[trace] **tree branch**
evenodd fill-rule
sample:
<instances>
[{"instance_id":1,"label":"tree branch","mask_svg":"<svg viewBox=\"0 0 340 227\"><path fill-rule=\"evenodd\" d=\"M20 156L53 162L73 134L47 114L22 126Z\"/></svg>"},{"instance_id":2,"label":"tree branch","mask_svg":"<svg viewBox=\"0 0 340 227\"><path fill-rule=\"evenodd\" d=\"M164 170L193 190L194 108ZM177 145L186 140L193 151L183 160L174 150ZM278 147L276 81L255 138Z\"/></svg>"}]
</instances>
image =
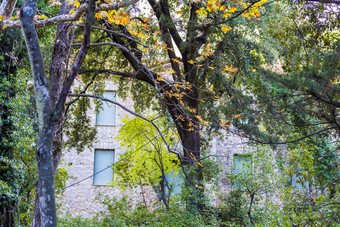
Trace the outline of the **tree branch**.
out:
<instances>
[{"instance_id":1,"label":"tree branch","mask_svg":"<svg viewBox=\"0 0 340 227\"><path fill-rule=\"evenodd\" d=\"M244 137L261 144L286 144L298 142L298 141L303 140L310 137L321 133L330 130L338 128L336 127L329 127L307 135L296 139L295 140L280 142L269 142L261 141L257 139L251 137L245 136ZM233 133L236 134L238 133Z\"/></svg>"},{"instance_id":2,"label":"tree branch","mask_svg":"<svg viewBox=\"0 0 340 227\"><path fill-rule=\"evenodd\" d=\"M166 145L169 152L169 153L173 153L178 154L171 150L169 145L165 139L162 132L161 131L155 123L151 120L147 118L146 118L139 114L133 111L119 103L103 97L97 95L85 94L71 94L68 96L73 97L86 97L100 99L100 100L114 104L118 106L129 113L146 121L153 125L156 129L164 142Z\"/></svg>"},{"instance_id":3,"label":"tree branch","mask_svg":"<svg viewBox=\"0 0 340 227\"><path fill-rule=\"evenodd\" d=\"M4 24L5 23L11 19L14 8L16 4L17 0L3 0L0 7L0 16L5 18L4 19L4 20L0 22L0 31L1 29L1 28ZM20 21L19 22L20 24Z\"/></svg>"},{"instance_id":4,"label":"tree branch","mask_svg":"<svg viewBox=\"0 0 340 227\"><path fill-rule=\"evenodd\" d=\"M54 110L54 120L59 119L60 115L61 115L65 105L66 99L67 97L74 80L77 75L78 71L84 60L88 50L90 46L91 27L94 21L95 9L95 0L90 0L88 6L87 13L83 35L83 40L81 48L78 54L68 75L63 85L63 87L60 94L60 97Z\"/></svg>"},{"instance_id":5,"label":"tree branch","mask_svg":"<svg viewBox=\"0 0 340 227\"><path fill-rule=\"evenodd\" d=\"M34 22L35 27L38 28L54 25L60 22L70 22L79 20L79 19L85 12L88 6L88 3L83 3L85 4L80 5L75 12L69 15L59 15L51 18L35 21ZM125 2L121 2L112 4L101 4L97 6L95 12L103 11L116 10L120 9L121 8L126 7L139 1L140 0L126 0ZM21 27L20 21L7 21L4 26L0 28L0 32L2 30L17 28ZM11 0L6 0L9 1Z\"/></svg>"}]
</instances>

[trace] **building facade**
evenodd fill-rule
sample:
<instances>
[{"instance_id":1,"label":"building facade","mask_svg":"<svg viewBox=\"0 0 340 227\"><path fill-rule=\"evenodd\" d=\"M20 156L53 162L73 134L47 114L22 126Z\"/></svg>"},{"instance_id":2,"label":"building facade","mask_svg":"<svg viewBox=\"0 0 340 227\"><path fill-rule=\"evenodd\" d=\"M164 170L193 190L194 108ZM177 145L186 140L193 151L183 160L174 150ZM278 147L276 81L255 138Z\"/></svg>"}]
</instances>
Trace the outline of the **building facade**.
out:
<instances>
[{"instance_id":1,"label":"building facade","mask_svg":"<svg viewBox=\"0 0 340 227\"><path fill-rule=\"evenodd\" d=\"M108 196L120 198L123 196L123 192L116 188L108 185L114 179L114 175L112 166L119 160L120 156L124 151L115 139L122 124L121 120L127 115L127 112L119 107L103 102L103 108L97 115L94 110L94 104L88 112L92 126L97 127L97 138L92 148L88 148L78 154L76 150L72 149L64 152L62 159L62 165L67 166L69 178L66 183L67 188L63 196L60 200L62 203L62 211L66 214L70 214L74 216L80 215L86 217L90 217L99 211L106 210L97 198L99 193L103 196ZM213 157L221 164L222 172L220 180L220 185L225 191L232 187L225 174L235 171L242 171L243 167L239 165L240 161L244 161L248 162L246 158L242 160L245 156L237 156L240 154L249 153L249 148L245 140L239 137L233 136L221 142L217 139L213 139L211 146ZM152 187L144 187L143 191L138 188L128 193L131 203L135 203L142 200L142 192L149 205L158 199ZM104 97L121 103L129 109L133 109L133 102L130 100L124 100L117 96L115 92L117 88L115 84L107 82L105 90Z\"/></svg>"}]
</instances>

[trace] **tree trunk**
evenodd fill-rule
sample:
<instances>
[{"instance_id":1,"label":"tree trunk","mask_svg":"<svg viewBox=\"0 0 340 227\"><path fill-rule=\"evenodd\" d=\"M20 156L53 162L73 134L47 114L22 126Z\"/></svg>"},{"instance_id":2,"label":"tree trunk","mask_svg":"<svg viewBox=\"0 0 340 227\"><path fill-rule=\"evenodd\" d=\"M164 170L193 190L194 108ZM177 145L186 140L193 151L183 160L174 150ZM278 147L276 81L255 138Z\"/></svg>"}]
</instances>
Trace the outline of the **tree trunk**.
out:
<instances>
[{"instance_id":1,"label":"tree trunk","mask_svg":"<svg viewBox=\"0 0 340 227\"><path fill-rule=\"evenodd\" d=\"M0 205L1 203L0 210L0 226L3 227L15 227L15 213L16 215L15 209L16 203L15 205L15 200L11 200L6 194L2 194L1 196L0 194Z\"/></svg>"},{"instance_id":2,"label":"tree trunk","mask_svg":"<svg viewBox=\"0 0 340 227\"><path fill-rule=\"evenodd\" d=\"M200 159L201 155L200 146L200 130L199 126L200 122L196 117L197 115L186 116L184 121L178 118L182 113L180 107L174 108L173 106L174 100L166 100L165 103L170 103L167 108L172 117L174 121L182 143L184 159L182 161L183 167L193 166L193 171L188 174L185 173L186 177L185 182L185 187L187 190L186 194L187 205L187 209L193 211L197 210L197 211L201 212L205 206L204 203L203 175L201 166L197 164ZM198 113L198 90L195 85L192 91L188 93L186 102L190 108L196 110ZM193 83L192 77L190 80L189 78L190 83Z\"/></svg>"},{"instance_id":3,"label":"tree trunk","mask_svg":"<svg viewBox=\"0 0 340 227\"><path fill-rule=\"evenodd\" d=\"M49 97L51 109L55 108L63 86L64 78L64 74L66 69L66 65L70 43L69 42L69 31L71 23L62 22L57 25L57 31L55 39L54 48L52 55L51 63L50 68L50 74ZM57 171L61 156L62 148L63 120L62 116L57 122L54 127L53 132L52 152L53 174L55 178ZM36 193L35 204L32 226L37 227L41 226L41 219L39 197L39 193ZM66 4L64 0L60 3L62 3L59 14L67 14L70 7ZM39 183L37 186L37 192L39 187Z\"/></svg>"},{"instance_id":4,"label":"tree trunk","mask_svg":"<svg viewBox=\"0 0 340 227\"><path fill-rule=\"evenodd\" d=\"M55 123L53 120L53 113L50 107L49 99L49 95L47 87L47 82L44 69L43 59L41 53L39 42L34 25L34 17L37 4L36 0L27 0L24 5L20 13L20 18L29 56L33 75L36 103L38 112L39 132L39 137L37 147L36 156L39 179L38 181L39 189L38 191L41 216L41 226L57 226L56 212L54 188L54 180L52 160L51 150L53 138L53 131Z\"/></svg>"}]
</instances>

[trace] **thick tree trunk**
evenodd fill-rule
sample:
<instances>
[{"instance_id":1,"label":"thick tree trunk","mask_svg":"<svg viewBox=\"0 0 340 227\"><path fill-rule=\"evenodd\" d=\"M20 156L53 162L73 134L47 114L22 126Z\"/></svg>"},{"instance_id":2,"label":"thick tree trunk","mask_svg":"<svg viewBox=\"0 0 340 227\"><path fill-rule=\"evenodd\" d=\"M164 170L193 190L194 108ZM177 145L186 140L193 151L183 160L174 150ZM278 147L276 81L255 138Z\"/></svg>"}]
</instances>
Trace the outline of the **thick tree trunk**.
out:
<instances>
[{"instance_id":1,"label":"thick tree trunk","mask_svg":"<svg viewBox=\"0 0 340 227\"><path fill-rule=\"evenodd\" d=\"M194 132L183 129L181 131L181 140L183 147L184 159L183 164L186 166L190 166L194 165L193 168L194 171L192 171L186 175L185 185L187 190L188 195L186 196L188 201L187 202L187 209L192 210L194 209L198 211L202 211L204 207L204 200L203 179L202 170L201 166L197 164L197 162L193 159L200 160L200 136L198 132Z\"/></svg>"},{"instance_id":2,"label":"thick tree trunk","mask_svg":"<svg viewBox=\"0 0 340 227\"><path fill-rule=\"evenodd\" d=\"M39 203L41 218L41 226L57 226L56 213L55 201L54 186L54 179L51 150L53 138L52 131L53 133L54 124L50 118L50 123L46 122L45 121L46 125L39 134L38 144L38 148L36 154L37 163L39 178L39 190L38 194L39 198Z\"/></svg>"},{"instance_id":3,"label":"thick tree trunk","mask_svg":"<svg viewBox=\"0 0 340 227\"><path fill-rule=\"evenodd\" d=\"M177 130L178 131L183 148L183 157L182 164L186 167L193 166L194 171L190 171L190 173L186 174L185 185L187 192L186 198L187 202L187 209L191 211L197 210L197 211L201 212L205 206L204 203L204 199L203 178L202 169L197 160L200 160L201 155L200 146L200 134L199 121L194 114L191 116L187 115L183 121L178 117L183 113L180 109L180 105L173 100L165 100L165 103L168 103L167 108L172 117L175 122ZM198 101L199 99L198 90L195 86L188 94L186 101L187 105L192 109L195 109L198 113ZM174 108L174 105L178 105L178 107ZM189 83L193 83L192 79Z\"/></svg>"}]
</instances>

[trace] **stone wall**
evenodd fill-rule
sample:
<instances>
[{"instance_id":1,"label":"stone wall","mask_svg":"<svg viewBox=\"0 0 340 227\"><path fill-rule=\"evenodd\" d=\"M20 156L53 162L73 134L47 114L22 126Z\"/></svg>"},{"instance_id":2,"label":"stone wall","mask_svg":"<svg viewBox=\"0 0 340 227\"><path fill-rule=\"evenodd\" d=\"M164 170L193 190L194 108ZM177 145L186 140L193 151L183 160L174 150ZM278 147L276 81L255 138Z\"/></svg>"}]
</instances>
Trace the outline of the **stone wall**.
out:
<instances>
[{"instance_id":1,"label":"stone wall","mask_svg":"<svg viewBox=\"0 0 340 227\"><path fill-rule=\"evenodd\" d=\"M95 199L99 192L104 195L115 196L121 199L122 192L111 186L102 186L94 185L92 176L94 172L94 154L96 149L109 150L114 150L114 159L115 161L119 160L119 156L124 152L114 137L118 135L118 131L122 124L120 120L127 115L127 112L119 107L116 107L115 126L97 126L97 138L92 148L88 148L78 154L76 150L72 149L64 152L62 159L62 165L67 166L69 178L66 183L66 187L75 183L75 185L66 189L62 198L58 199L62 204L62 212L66 214L70 214L74 216L79 215L86 217L94 215L95 213L104 209L98 200ZM132 203L142 200L141 191L138 187L133 193L129 192L130 200L131 198ZM88 116L90 117L92 126L96 126L96 114L94 110L95 106L93 104L91 108L88 112ZM119 97L116 97L116 101L133 110L133 102L130 100L123 100ZM151 188L144 188L147 192L147 202L150 204L152 200L156 199ZM118 88L112 83L106 80L106 86L105 90L110 91L114 91ZM79 183L76 182L86 179Z\"/></svg>"},{"instance_id":2,"label":"stone wall","mask_svg":"<svg viewBox=\"0 0 340 227\"><path fill-rule=\"evenodd\" d=\"M122 124L121 119L125 117L127 112L116 106L116 124L113 126L96 126L98 130L97 139L92 148L88 148L78 154L76 150L71 150L64 152L62 159L63 165L68 165L70 179L67 179L66 186L78 183L73 186L66 189L63 197L59 199L62 204L62 212L66 214L70 214L74 216L79 215L86 217L92 216L97 212L106 209L95 199L99 192L103 195L114 196L118 198L122 198L122 192L116 188L109 186L98 186L93 184L94 163L94 153L95 149L111 150L115 150L115 163L119 158L123 151L114 137L118 135L118 131ZM226 140L222 141L214 139L211 144L212 153L223 170L221 174L219 187L223 190L229 190L232 186L227 178L227 174L232 172L233 158L234 154L248 153L250 148L246 144L246 140L236 136L228 136ZM130 199L133 204L138 201L143 201L140 187L128 192ZM157 199L152 188L146 186L144 189L148 206ZM123 100L119 97L116 97L116 101L133 110L133 102L130 100ZM94 127L96 124L96 116L93 105L91 110L88 111L88 114L91 119L91 123ZM117 89L113 83L106 81L106 91L114 91Z\"/></svg>"}]
</instances>

